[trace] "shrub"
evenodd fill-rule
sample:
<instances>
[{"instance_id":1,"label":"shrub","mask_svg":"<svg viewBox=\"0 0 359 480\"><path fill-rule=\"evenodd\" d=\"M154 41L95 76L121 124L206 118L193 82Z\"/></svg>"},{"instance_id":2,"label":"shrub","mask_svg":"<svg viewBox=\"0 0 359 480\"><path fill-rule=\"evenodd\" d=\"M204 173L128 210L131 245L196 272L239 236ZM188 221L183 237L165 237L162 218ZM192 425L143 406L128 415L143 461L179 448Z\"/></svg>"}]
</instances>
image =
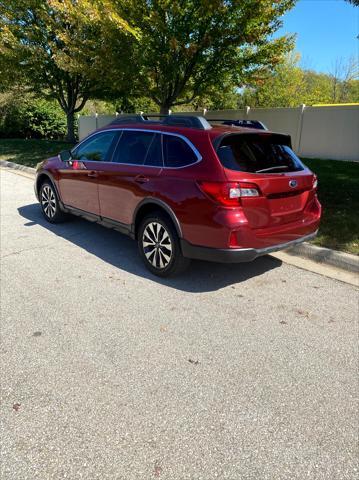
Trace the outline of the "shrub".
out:
<instances>
[{"instance_id":1,"label":"shrub","mask_svg":"<svg viewBox=\"0 0 359 480\"><path fill-rule=\"evenodd\" d=\"M26 92L16 91L10 91L0 95L0 137L15 138L37 138L60 139L64 137L66 133L66 118L60 107L56 102L36 97Z\"/></svg>"}]
</instances>

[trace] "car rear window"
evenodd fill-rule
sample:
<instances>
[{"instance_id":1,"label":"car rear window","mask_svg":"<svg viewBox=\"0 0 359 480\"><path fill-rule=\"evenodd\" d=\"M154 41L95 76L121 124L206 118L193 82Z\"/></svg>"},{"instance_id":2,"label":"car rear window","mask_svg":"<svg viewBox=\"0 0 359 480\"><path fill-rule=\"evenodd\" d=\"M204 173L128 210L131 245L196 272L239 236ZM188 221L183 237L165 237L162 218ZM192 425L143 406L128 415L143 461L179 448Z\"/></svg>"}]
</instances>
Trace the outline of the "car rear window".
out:
<instances>
[{"instance_id":1,"label":"car rear window","mask_svg":"<svg viewBox=\"0 0 359 480\"><path fill-rule=\"evenodd\" d=\"M224 138L217 149L218 156L223 166L231 170L248 172L253 173L264 173L291 172L303 170L304 166L289 146L289 138L284 135L276 135L240 134L238 135L231 135Z\"/></svg>"}]
</instances>

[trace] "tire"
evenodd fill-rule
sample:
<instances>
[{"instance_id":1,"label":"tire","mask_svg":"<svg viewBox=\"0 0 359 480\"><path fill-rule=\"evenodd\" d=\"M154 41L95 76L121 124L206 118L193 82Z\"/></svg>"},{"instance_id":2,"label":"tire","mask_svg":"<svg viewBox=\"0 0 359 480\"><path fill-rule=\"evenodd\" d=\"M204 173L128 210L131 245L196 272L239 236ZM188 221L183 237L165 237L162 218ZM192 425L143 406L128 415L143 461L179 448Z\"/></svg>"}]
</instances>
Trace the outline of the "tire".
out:
<instances>
[{"instance_id":1,"label":"tire","mask_svg":"<svg viewBox=\"0 0 359 480\"><path fill-rule=\"evenodd\" d=\"M58 197L55 189L52 183L48 181L44 181L40 187L39 198L40 203L43 215L48 222L53 223L60 223L66 221L67 217L66 213L61 210Z\"/></svg>"},{"instance_id":2,"label":"tire","mask_svg":"<svg viewBox=\"0 0 359 480\"><path fill-rule=\"evenodd\" d=\"M147 269L154 274L161 277L166 277L178 274L182 272L189 266L190 262L188 258L183 257L178 236L172 223L165 215L160 212L155 212L145 217L141 222L138 232L138 246L140 255Z\"/></svg>"}]
</instances>

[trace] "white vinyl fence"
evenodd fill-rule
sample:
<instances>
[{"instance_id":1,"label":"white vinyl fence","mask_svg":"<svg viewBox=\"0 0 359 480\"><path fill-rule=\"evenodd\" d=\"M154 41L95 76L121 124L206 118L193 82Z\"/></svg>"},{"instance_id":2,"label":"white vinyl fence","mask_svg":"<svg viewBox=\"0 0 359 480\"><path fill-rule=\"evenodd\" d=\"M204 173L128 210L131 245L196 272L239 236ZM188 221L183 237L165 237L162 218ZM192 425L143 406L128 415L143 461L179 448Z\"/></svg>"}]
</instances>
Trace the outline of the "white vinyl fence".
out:
<instances>
[{"instance_id":1,"label":"white vinyl fence","mask_svg":"<svg viewBox=\"0 0 359 480\"><path fill-rule=\"evenodd\" d=\"M246 107L246 109L238 110L207 111L204 116L208 118L241 119L255 119L261 121L272 131L287 133L291 135L293 148L297 154L303 157L316 158L359 161L359 105L338 105L334 106L327 106L311 107L301 106L297 108L254 108ZM79 136L80 140L98 128L104 127L117 117L115 115L98 115L94 116L79 116ZM186 112L187 115L203 115L203 112Z\"/></svg>"}]
</instances>

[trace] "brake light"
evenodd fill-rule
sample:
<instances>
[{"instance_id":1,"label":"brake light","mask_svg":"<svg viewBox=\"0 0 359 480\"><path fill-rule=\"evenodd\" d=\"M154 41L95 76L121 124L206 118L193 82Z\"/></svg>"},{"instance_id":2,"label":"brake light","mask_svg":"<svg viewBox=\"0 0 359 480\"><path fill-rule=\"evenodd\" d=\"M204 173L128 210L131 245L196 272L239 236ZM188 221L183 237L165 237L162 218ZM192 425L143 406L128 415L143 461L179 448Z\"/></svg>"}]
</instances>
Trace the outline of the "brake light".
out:
<instances>
[{"instance_id":1,"label":"brake light","mask_svg":"<svg viewBox=\"0 0 359 480\"><path fill-rule=\"evenodd\" d=\"M198 182L200 189L213 200L225 206L238 206L240 203L240 198L245 197L257 197L261 195L257 185L251 183L237 182Z\"/></svg>"}]
</instances>

